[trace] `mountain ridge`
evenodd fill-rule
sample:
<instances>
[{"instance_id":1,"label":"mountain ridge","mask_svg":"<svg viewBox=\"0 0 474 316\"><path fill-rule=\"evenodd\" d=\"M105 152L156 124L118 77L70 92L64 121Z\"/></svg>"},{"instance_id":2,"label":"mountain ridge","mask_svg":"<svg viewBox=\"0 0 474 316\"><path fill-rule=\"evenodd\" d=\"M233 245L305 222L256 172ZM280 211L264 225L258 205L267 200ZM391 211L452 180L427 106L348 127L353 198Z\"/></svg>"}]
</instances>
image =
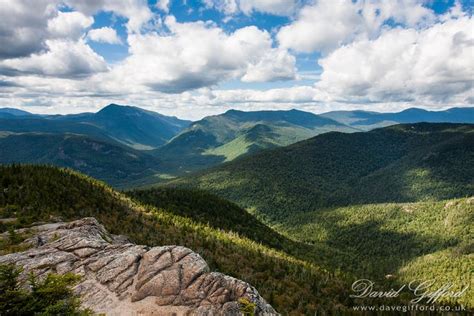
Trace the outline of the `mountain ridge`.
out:
<instances>
[{"instance_id":1,"label":"mountain ridge","mask_svg":"<svg viewBox=\"0 0 474 316\"><path fill-rule=\"evenodd\" d=\"M38 143L47 144L54 133L61 137L67 134L83 135L93 141L107 142L112 146L123 147L125 152L129 149L137 150L155 157L148 159L156 163L151 169L147 163L141 173L147 174L142 180L136 179L130 182L130 186L143 186L164 181L208 168L262 151L285 146L310 138L316 135L333 131L354 132L371 129L375 127L396 124L393 120L393 115L404 121L427 119L436 120L457 120L470 121L469 114L474 108L455 108L445 111L431 112L415 108L396 113L384 113L357 111L349 112L331 112L321 115L299 110L251 111L229 110L222 114L209 116L195 122L186 121L128 105L120 105L112 103L95 113L84 113L64 115L28 115L20 110L21 116L12 116L11 109L7 109L3 117L0 114L0 131L4 135L8 133L43 133L43 139ZM19 147L27 150L16 150L17 162L43 163L46 161L30 159L32 150L21 143L22 138L16 135ZM123 184L95 172L91 173L85 169L77 169L121 187ZM107 161L106 157L100 156L100 152L95 152L97 161ZM333 118L323 117L331 113L337 116ZM61 157L57 157L46 162L53 163ZM112 170L110 166L104 165L101 169ZM62 166L75 167L71 164L59 164ZM8 163L16 161L9 158ZM119 165L128 160L124 159ZM4 149L0 148L0 155ZM12 155L8 153L3 156Z\"/></svg>"},{"instance_id":2,"label":"mountain ridge","mask_svg":"<svg viewBox=\"0 0 474 316\"><path fill-rule=\"evenodd\" d=\"M320 114L321 116L330 118L356 128L367 131L376 128L383 127L403 123L413 123L422 122L441 123L445 122L450 123L474 123L474 107L455 107L444 110L436 111L431 111L419 108L409 108L399 112L386 112L388 113L358 110L350 111L333 111Z\"/></svg>"},{"instance_id":3,"label":"mountain ridge","mask_svg":"<svg viewBox=\"0 0 474 316\"><path fill-rule=\"evenodd\" d=\"M151 246L178 245L195 250L208 264L211 269L243 280L255 286L261 295L280 313L313 314L317 311L347 310L351 300L342 294L348 291L344 281L334 274L306 261L299 259L226 229L215 229L208 225L174 213L172 209L141 204L101 182L70 170L44 166L15 166L0 166L0 218L17 217L17 221L5 223L0 222L0 231L8 231L9 227L18 228L26 227L38 221L49 222L53 219L74 220L86 217L95 217L111 234L128 236L132 242ZM225 216L225 205L221 214ZM172 208L179 208L178 204Z\"/></svg>"},{"instance_id":4,"label":"mountain ridge","mask_svg":"<svg viewBox=\"0 0 474 316\"><path fill-rule=\"evenodd\" d=\"M315 114L294 109L287 111L253 111L247 112L235 110L229 110L222 114L205 117L201 120L194 122L186 129L172 139L162 147L155 150L153 154L160 157L165 161L174 162L170 166L176 173L181 174L216 165L222 162L232 160L238 157L265 149L284 146L327 131L338 130L352 132L357 130L328 118L322 118ZM249 131L253 135L246 135Z\"/></svg>"},{"instance_id":5,"label":"mountain ridge","mask_svg":"<svg viewBox=\"0 0 474 316\"><path fill-rule=\"evenodd\" d=\"M369 131L349 134L336 132L326 133L289 146L265 151L172 181L170 185L190 187L208 190L249 209L260 210L259 214L273 219L291 214L288 204L301 211L308 211L336 203L407 202L437 194L444 199L458 197L462 194L472 193L474 187L469 184L469 176L474 177L473 153L474 143L474 124L424 123L390 126ZM388 185L393 185L392 189L383 190ZM417 189L407 189L414 184ZM433 174L422 170L432 170ZM460 182L448 182L455 179ZM359 184L365 190L359 190ZM405 181L413 181L412 185ZM450 166L447 161L453 162ZM458 195L452 196L455 191Z\"/></svg>"},{"instance_id":6,"label":"mountain ridge","mask_svg":"<svg viewBox=\"0 0 474 316\"><path fill-rule=\"evenodd\" d=\"M14 121L9 117L0 117L0 130L4 131L19 132L25 132L72 133L83 134L87 136L122 144L135 149L144 150L149 150L161 146L178 133L191 122L174 117L170 117L154 112L131 106L124 106L115 104L111 104L94 113L84 113L64 115L30 115L16 116Z\"/></svg>"},{"instance_id":7,"label":"mountain ridge","mask_svg":"<svg viewBox=\"0 0 474 316\"><path fill-rule=\"evenodd\" d=\"M58 133L22 133L0 132L0 164L9 164L18 163L29 164L33 163L40 164L50 164L62 167L69 167L85 173L119 187L125 186L136 181L140 182L145 178L153 176L157 171L161 163L158 158L150 156L146 152L138 151L120 144L89 137L80 134Z\"/></svg>"}]
</instances>

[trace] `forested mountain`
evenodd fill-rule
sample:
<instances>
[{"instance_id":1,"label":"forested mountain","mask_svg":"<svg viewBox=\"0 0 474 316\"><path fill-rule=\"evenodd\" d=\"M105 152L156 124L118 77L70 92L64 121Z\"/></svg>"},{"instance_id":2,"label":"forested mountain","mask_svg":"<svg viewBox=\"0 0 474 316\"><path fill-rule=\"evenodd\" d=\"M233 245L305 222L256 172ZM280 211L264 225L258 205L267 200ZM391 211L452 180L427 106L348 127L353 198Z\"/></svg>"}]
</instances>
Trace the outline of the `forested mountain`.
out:
<instances>
[{"instance_id":1,"label":"forested mountain","mask_svg":"<svg viewBox=\"0 0 474 316\"><path fill-rule=\"evenodd\" d=\"M383 113L363 111L358 110L354 111L335 111L319 114L323 117L326 117L361 130L370 130L375 128L388 126L401 123L412 123L425 122L440 123L444 122L449 123L474 123L474 108L452 108L441 111L430 111L416 108L412 108L396 113Z\"/></svg>"},{"instance_id":2,"label":"forested mountain","mask_svg":"<svg viewBox=\"0 0 474 316\"><path fill-rule=\"evenodd\" d=\"M356 204L391 202L408 202L424 200L437 200L474 195L474 125L464 124L447 124L419 123L417 124L398 125L366 132L348 134L335 132L323 134L302 142L282 148L266 151L225 164L204 172L174 181L173 184L208 190L229 199L269 220L278 222L299 212L304 212L326 207Z\"/></svg>"},{"instance_id":3,"label":"forested mountain","mask_svg":"<svg viewBox=\"0 0 474 316\"><path fill-rule=\"evenodd\" d=\"M262 224L247 216L242 220L250 226L238 228L223 227L218 229L193 218L202 216L209 218L233 216L239 212L236 207L225 201L211 197L207 194L200 196L195 192L188 195L185 190L172 193L160 194L161 205L157 207L142 205L105 185L75 172L50 167L28 166L0 166L0 218L17 218L14 222L0 223L0 231L4 232L11 228L26 227L37 221L70 220L93 216L113 234L122 234L131 238L133 242L150 246L177 245L188 247L199 253L207 262L212 270L221 272L251 283L267 301L281 313L299 315L325 311L349 311L349 306L353 303L348 294L350 286L340 279L332 272L328 272L309 262L298 259L283 252L269 247L267 243L277 243L283 238L266 227L266 239L260 244L251 239L252 235L262 236ZM0 246L1 252L15 250L15 244L6 244L1 239ZM210 203L214 204L210 214L202 214ZM22 240L27 237L16 236L14 240ZM152 196L153 201L157 201L157 196ZM180 208L182 200L185 208Z\"/></svg>"},{"instance_id":4,"label":"forested mountain","mask_svg":"<svg viewBox=\"0 0 474 316\"><path fill-rule=\"evenodd\" d=\"M189 218L196 222L208 225L216 229L222 229L228 231L233 231L241 235L263 244L279 249L285 249L285 244L294 244L259 221L252 215L235 204L204 191L198 190L189 190L174 188L163 188L127 191L127 195L146 205L151 205L160 209L165 209L177 215Z\"/></svg>"},{"instance_id":5,"label":"forested mountain","mask_svg":"<svg viewBox=\"0 0 474 316\"><path fill-rule=\"evenodd\" d=\"M52 134L44 133L20 133L0 132L0 164L22 163L49 164L72 168L107 182L118 187L127 186L136 182L140 183L144 179L153 175L160 164L158 159L147 154L122 145L107 142L81 135L61 133Z\"/></svg>"},{"instance_id":6,"label":"forested mountain","mask_svg":"<svg viewBox=\"0 0 474 316\"><path fill-rule=\"evenodd\" d=\"M446 284L453 284L453 291L460 291L468 286L472 286L472 268L474 264L474 232L473 227L474 197L445 201L356 205L326 208L307 213L299 213L287 219L286 223L278 227L280 231L301 242L313 245L313 257L312 261L320 265L349 272L362 278L368 278L389 287L390 282L386 277L390 275L400 284L408 284L416 280L434 280L431 290L442 288ZM474 310L474 291L469 290L458 299L446 298L440 301L461 304Z\"/></svg>"},{"instance_id":7,"label":"forested mountain","mask_svg":"<svg viewBox=\"0 0 474 316\"><path fill-rule=\"evenodd\" d=\"M77 115L56 116L52 117L57 120L75 122L93 125L104 131L109 137L135 149L152 149L161 146L189 125L192 122L172 117L165 116L158 113L131 106L123 106L114 104L110 104L96 113L85 113Z\"/></svg>"},{"instance_id":8,"label":"forested mountain","mask_svg":"<svg viewBox=\"0 0 474 316\"><path fill-rule=\"evenodd\" d=\"M386 285L405 284L415 280L436 280L433 289L437 289L450 280L455 280L456 291L469 285L474 262L472 241L474 237L472 229L474 206L474 125L458 124L419 123L392 126L362 133L327 133L296 144L244 157L203 172L171 182L171 186L200 188L213 192L222 197L228 198L271 225L276 231L295 241L294 253L305 251L302 258L332 271L336 270L360 278L367 278ZM461 298L443 301L473 307L474 297L472 291Z\"/></svg>"},{"instance_id":9,"label":"forested mountain","mask_svg":"<svg viewBox=\"0 0 474 316\"><path fill-rule=\"evenodd\" d=\"M351 133L372 128L381 125L394 124L398 121L450 121L454 122L471 120L472 108L455 108L440 112L432 112L416 109L412 109L397 113L381 113L357 111L351 112L331 112L321 115L296 110L284 111L263 111L247 112L231 110L219 115L206 117L194 123L174 117L170 117L136 107L111 104L96 113L85 113L66 115L38 115L19 110L8 108L0 109L0 132L13 133L41 133L43 136L36 135L39 144L48 143L54 133L57 140L67 135L77 134L88 138L92 141L103 142L115 148L123 147L125 152L132 148L147 153L151 156L144 156L134 151L134 155L148 159L146 163L136 164L136 168L124 168L129 162L127 154L114 156L115 161L111 166L105 152L95 151L90 159L96 161L94 168L79 168L76 163L67 163L53 157L58 148L49 150L50 155L45 159L46 148L29 148L31 136L14 137L18 145L15 153L4 154L4 159L0 158L0 163L13 162L50 163L73 168L108 182L112 185L120 187L132 187L167 181L172 178L219 165L247 155L270 149L286 146L320 134L335 131ZM77 151L70 151L71 161L81 161L84 157ZM8 148L0 148L0 155ZM128 176L117 177L123 172ZM107 165L99 165L102 161ZM121 157L127 158L120 161Z\"/></svg>"},{"instance_id":10,"label":"forested mountain","mask_svg":"<svg viewBox=\"0 0 474 316\"><path fill-rule=\"evenodd\" d=\"M30 115L15 116L15 119L0 116L0 131L19 132L74 133L84 135L109 142L120 143L135 149L152 149L164 144L183 129L189 125L189 121L181 120L174 117L169 117L153 112L130 106L121 106L112 104L95 113L85 113L70 115L52 115L48 116Z\"/></svg>"},{"instance_id":11,"label":"forested mountain","mask_svg":"<svg viewBox=\"0 0 474 316\"><path fill-rule=\"evenodd\" d=\"M37 133L60 134L68 133L82 135L93 138L98 140L107 141L111 143L118 144L118 142L108 136L106 132L98 127L87 123L65 121L61 120L53 120L37 116L27 116L23 117L16 117L15 119L7 118L0 118L0 131L4 132L21 133Z\"/></svg>"},{"instance_id":12,"label":"forested mountain","mask_svg":"<svg viewBox=\"0 0 474 316\"><path fill-rule=\"evenodd\" d=\"M455 289L461 289L469 280L473 262L472 253L472 217L474 205L473 198L429 202L350 205L319 208L309 212L296 212L273 223L279 233L266 226L234 204L200 190L161 188L127 192L131 199L103 184L71 171L49 167L27 166L0 167L0 218L17 218L15 222L0 223L0 230L5 231L11 227L23 227L37 221L69 220L90 216L96 217L111 233L129 235L134 242L152 246L169 244L182 245L199 252L214 270L238 277L255 285L259 291L278 311L297 315L312 314L316 311L348 311L347 306L364 303L350 299L350 283L359 278L370 278L385 287L395 287L415 279L436 279L435 288L450 280L456 280ZM437 147L431 143L456 144L451 137L446 137L445 133L453 133L458 140L472 137L472 126L454 125L422 124L413 129L406 126L398 126L361 134L376 133L380 131L423 135L423 141L417 140L415 136L405 135L411 141L400 141L418 146L423 143L431 148ZM464 304L471 309L474 297L469 293L457 299L441 299L442 303ZM0 243L0 250L14 249L16 245ZM377 299L370 304L383 304L384 300ZM457 156L472 162L472 156ZM398 303L399 299L391 299L390 303ZM469 152L469 143L465 143L466 152ZM466 177L471 176L468 164ZM400 300L410 297L408 292ZM241 183L251 190L247 182ZM345 135L337 132L328 135ZM392 136L384 141L397 139ZM248 157L236 161L247 161ZM394 276L387 280L387 274Z\"/></svg>"},{"instance_id":13,"label":"forested mountain","mask_svg":"<svg viewBox=\"0 0 474 316\"><path fill-rule=\"evenodd\" d=\"M15 118L27 116L31 116L34 114L29 113L29 112L13 108L0 108L0 118Z\"/></svg>"},{"instance_id":14,"label":"forested mountain","mask_svg":"<svg viewBox=\"0 0 474 316\"><path fill-rule=\"evenodd\" d=\"M354 132L354 129L331 119L321 117L311 113L296 110L284 111L264 111L246 112L234 110L230 110L223 114L206 117L199 121L195 122L188 128L174 138L167 144L156 150L154 154L169 163L168 172L178 174L201 169L227 161L230 161L240 156L266 149L288 145L321 133L332 131Z\"/></svg>"}]
</instances>

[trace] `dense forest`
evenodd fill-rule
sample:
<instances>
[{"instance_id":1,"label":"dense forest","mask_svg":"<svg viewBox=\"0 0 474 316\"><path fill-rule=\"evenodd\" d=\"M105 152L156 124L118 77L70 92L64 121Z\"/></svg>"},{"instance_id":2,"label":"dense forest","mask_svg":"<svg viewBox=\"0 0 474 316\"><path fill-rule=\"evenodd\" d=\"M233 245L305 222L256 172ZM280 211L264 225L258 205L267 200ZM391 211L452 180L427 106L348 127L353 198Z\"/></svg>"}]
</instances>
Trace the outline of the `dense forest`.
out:
<instances>
[{"instance_id":1,"label":"dense forest","mask_svg":"<svg viewBox=\"0 0 474 316\"><path fill-rule=\"evenodd\" d=\"M15 163L26 163L49 164L61 167L68 167L102 180L117 187L129 186L133 184L143 184L156 173L161 165L160 160L145 153L117 143L100 140L82 135L63 133L59 134L49 133L22 133L0 132L0 163L4 164Z\"/></svg>"},{"instance_id":2,"label":"dense forest","mask_svg":"<svg viewBox=\"0 0 474 316\"><path fill-rule=\"evenodd\" d=\"M274 241L278 241L278 248L294 256L336 273L341 278L352 280L359 278L368 278L386 286L409 283L414 280L436 280L434 287L440 287L448 281L456 280L455 289L460 290L471 282L474 263L474 232L473 228L474 198L455 199L446 201L405 203L373 204L328 208L312 212L296 214L282 224L273 227L288 238L282 237L267 227L263 237L258 236L262 224L251 226L259 229L254 232L246 226L232 225L233 219L244 211L236 206L202 191L175 190L168 188L159 188L129 193L145 203L165 208L171 212L196 219L216 227L223 226L243 234L249 234L274 247ZM460 299L447 302L471 306L474 301L473 291ZM257 221L250 218L240 223L251 223ZM394 280L387 280L387 275L393 276ZM233 211L221 213L219 209ZM200 201L198 197L207 197ZM270 240L264 236L272 236Z\"/></svg>"},{"instance_id":3,"label":"dense forest","mask_svg":"<svg viewBox=\"0 0 474 316\"><path fill-rule=\"evenodd\" d=\"M298 247L291 248L296 257L302 245L311 246L310 251L306 248L302 258L332 271L336 270L352 277L370 278L386 284L386 275L394 276L401 283L416 279L437 279L437 286L448 280L456 280L459 287L472 281L473 247L474 182L474 125L422 124L399 125L363 133L344 134L340 133L327 133L293 145L243 158L216 168L171 182L170 186L205 189L235 202L260 218L278 232L293 240ZM474 299L471 293L463 298L462 303L472 306Z\"/></svg>"},{"instance_id":4,"label":"dense forest","mask_svg":"<svg viewBox=\"0 0 474 316\"><path fill-rule=\"evenodd\" d=\"M474 195L474 125L464 124L440 124L421 123L417 124L400 125L374 130L370 132L348 134L335 132L323 134L302 142L282 148L267 151L239 159L206 171L170 182L171 186L198 188L209 191L235 202L270 223L278 224L297 213L306 212L328 207L391 202L412 202L426 200L439 200Z\"/></svg>"},{"instance_id":5,"label":"dense forest","mask_svg":"<svg viewBox=\"0 0 474 316\"><path fill-rule=\"evenodd\" d=\"M286 244L291 243L291 241L268 227L244 210L233 203L201 190L192 190L165 188L156 188L158 189L136 190L126 192L129 196L146 205L150 205L159 209L164 209L177 215L189 218L196 222L211 226L216 229L221 229L227 231L232 231L250 239L274 248L283 249Z\"/></svg>"},{"instance_id":6,"label":"dense forest","mask_svg":"<svg viewBox=\"0 0 474 316\"><path fill-rule=\"evenodd\" d=\"M256 242L235 232L218 229L182 216L176 215L167 210L139 204L103 183L71 171L51 167L31 166L1 166L0 171L0 217L5 218L18 218L14 223L1 224L1 230L6 231L19 227L25 227L39 221L70 220L90 216L97 218L111 233L129 236L133 242L152 246L173 244L186 246L199 253L208 263L213 271L219 271L246 281L255 286L263 297L280 312L294 315L313 314L317 311L344 310L352 304L348 294L350 286L333 274L313 264Z\"/></svg>"},{"instance_id":7,"label":"dense forest","mask_svg":"<svg viewBox=\"0 0 474 316\"><path fill-rule=\"evenodd\" d=\"M351 283L358 278L368 278L377 282L381 288L396 287L416 279L435 279L434 288L454 279L456 290L472 281L473 252L474 176L474 129L472 125L448 124L416 124L395 126L364 133L329 133L283 148L264 152L228 163L209 171L183 178L164 187L118 192L104 183L73 171L47 166L13 165L0 167L0 217L16 219L0 223L0 231L9 236L0 240L1 254L24 250L21 241L28 237L13 233L15 228L30 226L34 223L76 219L88 216L96 217L111 233L129 236L133 242L152 246L174 244L186 246L201 254L213 270L237 277L254 285L268 302L281 312L296 315L338 310L347 314L351 305L366 303L350 298ZM460 298L441 300L443 304L463 304L470 308L474 307L473 291ZM408 293L398 300L406 301Z\"/></svg>"},{"instance_id":8,"label":"dense forest","mask_svg":"<svg viewBox=\"0 0 474 316\"><path fill-rule=\"evenodd\" d=\"M439 288L451 281L457 291L472 283L474 260L474 197L446 201L407 203L373 204L331 208L305 213L296 214L283 225L278 226L278 230L300 241L314 246L313 250L317 255L322 244L333 251L331 255L324 257L313 256L313 261L317 264L343 270L362 277L367 277L378 282L384 282L387 275L393 275L398 282L406 284L414 280L436 280L434 288ZM474 291L469 291L456 302L473 307Z\"/></svg>"}]
</instances>

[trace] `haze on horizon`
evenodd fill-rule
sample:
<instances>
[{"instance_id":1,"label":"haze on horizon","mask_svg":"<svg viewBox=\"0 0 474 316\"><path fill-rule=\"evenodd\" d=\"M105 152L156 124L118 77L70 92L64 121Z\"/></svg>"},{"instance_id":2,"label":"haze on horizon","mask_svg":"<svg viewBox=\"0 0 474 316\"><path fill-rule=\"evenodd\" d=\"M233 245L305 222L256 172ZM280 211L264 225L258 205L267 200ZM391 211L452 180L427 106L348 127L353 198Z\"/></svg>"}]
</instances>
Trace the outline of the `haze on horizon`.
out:
<instances>
[{"instance_id":1,"label":"haze on horizon","mask_svg":"<svg viewBox=\"0 0 474 316\"><path fill-rule=\"evenodd\" d=\"M231 108L245 111L297 109L317 113L339 110L358 109L383 112L396 112L413 107L435 110L474 105L474 26L470 1L418 0L376 1L284 0L201 0L197 1L175 0L103 0L94 2L82 0L3 0L0 9L0 107L12 107L43 114L95 112L110 103L133 105L164 114L195 120L207 115L222 113Z\"/></svg>"}]
</instances>

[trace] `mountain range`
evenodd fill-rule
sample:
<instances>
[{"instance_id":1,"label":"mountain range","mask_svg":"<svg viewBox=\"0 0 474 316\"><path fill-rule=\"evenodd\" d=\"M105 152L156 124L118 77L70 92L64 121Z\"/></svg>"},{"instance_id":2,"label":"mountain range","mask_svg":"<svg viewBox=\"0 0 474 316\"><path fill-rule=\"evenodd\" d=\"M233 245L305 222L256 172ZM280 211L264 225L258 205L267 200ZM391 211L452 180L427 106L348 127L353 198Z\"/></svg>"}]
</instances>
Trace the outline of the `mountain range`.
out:
<instances>
[{"instance_id":1,"label":"mountain range","mask_svg":"<svg viewBox=\"0 0 474 316\"><path fill-rule=\"evenodd\" d=\"M209 116L195 122L187 121L134 107L111 104L96 113L85 113L66 115L38 115L10 108L0 109L0 130L2 134L0 152L0 163L11 163L15 162L52 164L64 167L69 167L106 181L117 187L144 185L167 181L172 178L208 168L265 150L289 145L326 132L335 131L351 133L399 123L428 122L453 122L474 123L474 108L456 108L435 112L418 109L411 109L396 113L381 113L360 111L330 112L318 115L298 110L280 111L263 111L247 112L231 110L219 115ZM112 159L106 155L107 151L83 149L89 153L85 155L69 150L66 160L62 152L71 147L64 145L78 139L81 135L84 144L100 143L122 153L117 155ZM136 167L127 168L132 158ZM30 146L32 139L41 146ZM17 144L16 150L12 151L12 144Z\"/></svg>"},{"instance_id":2,"label":"mountain range","mask_svg":"<svg viewBox=\"0 0 474 316\"><path fill-rule=\"evenodd\" d=\"M265 151L224 164L171 182L172 184L198 188L210 191L229 199L271 221L279 222L298 213L322 208L360 204L395 202L407 202L468 196L474 192L474 125L468 124L434 123L401 124L368 132L346 133L334 132L326 133L292 145Z\"/></svg>"},{"instance_id":3,"label":"mountain range","mask_svg":"<svg viewBox=\"0 0 474 316\"><path fill-rule=\"evenodd\" d=\"M397 284L407 284L415 280L436 280L432 289L437 289L450 280L456 280L456 290L469 286L472 272L473 254L474 174L474 124L418 123L395 125L366 132L346 133L330 132L284 147L264 151L171 181L167 185L171 188L204 190L236 203L281 234L298 243L289 253L298 253L303 259L331 271L342 271L346 274L372 280L387 287ZM460 300L470 306L474 296L470 292Z\"/></svg>"},{"instance_id":4,"label":"mountain range","mask_svg":"<svg viewBox=\"0 0 474 316\"><path fill-rule=\"evenodd\" d=\"M96 113L86 113L67 115L33 115L27 112L14 112L10 109L0 109L0 114L12 115L12 113L16 113L13 120L0 116L0 130L4 131L19 132L74 133L118 143L140 150L147 150L155 148L164 144L183 129L189 125L189 121L177 119L176 117L170 117L135 107L110 104Z\"/></svg>"},{"instance_id":5,"label":"mountain range","mask_svg":"<svg viewBox=\"0 0 474 316\"><path fill-rule=\"evenodd\" d=\"M423 122L440 123L444 122L457 123L474 123L474 108L452 108L441 111L432 111L416 108L411 108L395 113L383 113L355 110L357 111L334 111L321 114L321 116L333 119L339 122L361 130L367 131L375 128L388 126L403 123L412 123Z\"/></svg>"},{"instance_id":6,"label":"mountain range","mask_svg":"<svg viewBox=\"0 0 474 316\"><path fill-rule=\"evenodd\" d=\"M164 144L192 122L173 117L162 115L158 113L131 106L121 106L114 104L110 104L96 113L86 113L77 115L55 116L50 118L61 121L65 121L96 126L105 132L109 137L130 147L141 150L150 150L158 147Z\"/></svg>"},{"instance_id":7,"label":"mountain range","mask_svg":"<svg viewBox=\"0 0 474 316\"><path fill-rule=\"evenodd\" d=\"M15 118L28 116L32 116L34 115L28 112L13 108L0 108L0 118Z\"/></svg>"},{"instance_id":8,"label":"mountain range","mask_svg":"<svg viewBox=\"0 0 474 316\"><path fill-rule=\"evenodd\" d=\"M42 133L38 132L24 133L0 132L0 164L19 163L49 164L61 167L71 168L120 187L141 184L143 180L156 174L161 163L159 159L141 151L112 142L105 141L99 138L93 138L78 134L66 133Z\"/></svg>"},{"instance_id":9,"label":"mountain range","mask_svg":"<svg viewBox=\"0 0 474 316\"><path fill-rule=\"evenodd\" d=\"M291 315L349 313L354 305L407 304L411 297L409 290L393 300L350 298L352 282L361 278L373 280L382 288L398 288L415 280L434 280L434 290L455 279L453 290L460 290L469 284L472 275L474 190L474 124L470 124L472 109L453 109L432 114L417 110L394 113L337 113L318 115L297 110L245 112L233 110L195 122L184 121L131 107L111 105L96 113L44 116L6 110L0 121L0 164L0 185L0 254L22 251L30 237L20 231L38 223L76 220L94 216L111 234L128 236L131 242L150 246L177 245L188 247L204 258L210 268L254 285L265 300L281 313ZM440 299L439 304L473 306L474 293L469 291L461 297ZM394 117L400 120L451 120L455 122L422 122L397 124ZM127 191L117 191L107 184L121 189L133 188Z\"/></svg>"},{"instance_id":10,"label":"mountain range","mask_svg":"<svg viewBox=\"0 0 474 316\"><path fill-rule=\"evenodd\" d=\"M191 126L172 139L165 145L154 151L154 155L158 156L165 161L174 162L168 168L171 172L180 174L201 169L224 162L230 161L238 157L267 149L288 145L324 132L334 131L352 132L356 130L331 119L321 117L311 113L296 110L284 111L268 111L248 112L229 110L223 114L207 117L191 124Z\"/></svg>"}]
</instances>

